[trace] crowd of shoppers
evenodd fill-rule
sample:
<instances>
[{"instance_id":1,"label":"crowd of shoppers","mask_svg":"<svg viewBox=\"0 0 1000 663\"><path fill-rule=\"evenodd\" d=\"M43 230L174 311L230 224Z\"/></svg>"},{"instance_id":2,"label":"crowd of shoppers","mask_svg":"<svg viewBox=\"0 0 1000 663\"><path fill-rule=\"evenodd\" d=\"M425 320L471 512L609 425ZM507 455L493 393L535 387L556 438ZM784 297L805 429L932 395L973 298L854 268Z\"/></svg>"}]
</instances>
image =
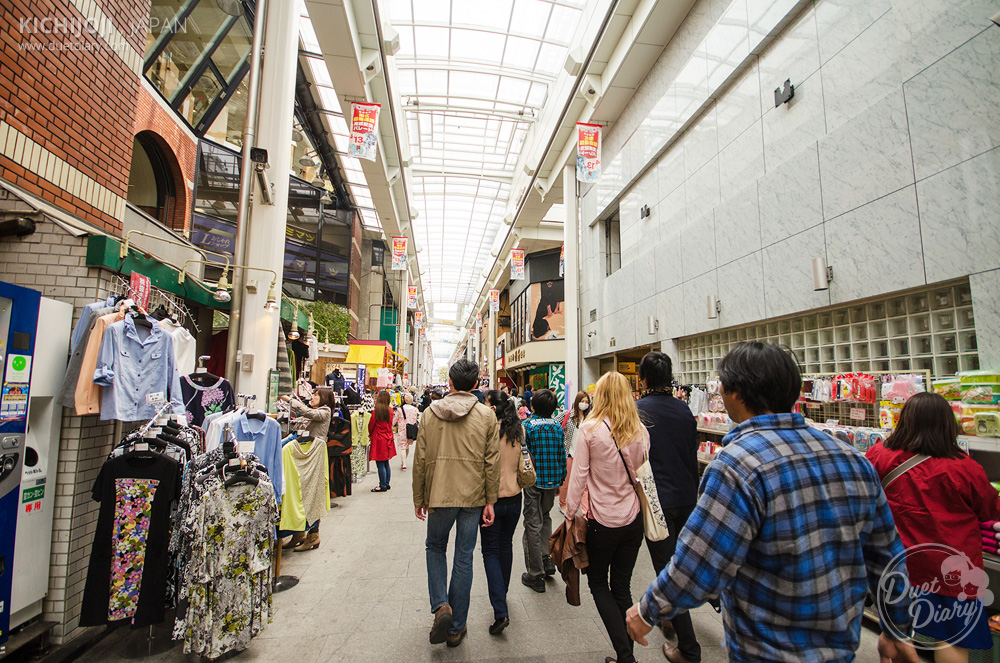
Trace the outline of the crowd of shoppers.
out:
<instances>
[{"instance_id":1,"label":"crowd of shoppers","mask_svg":"<svg viewBox=\"0 0 1000 663\"><path fill-rule=\"evenodd\" d=\"M796 359L779 346L752 342L736 345L718 364L723 401L736 427L724 438L724 446L699 480L695 418L685 403L674 396L671 359L652 351L639 364L640 399L636 401L626 377L613 371L601 377L592 396L578 392L568 413L556 419L556 394L544 388L530 393L530 414L518 413L526 404L506 387L477 394L478 368L462 359L450 368L449 393L436 399L428 391L414 456L413 495L416 517L427 520L426 556L433 623L429 641L457 647L465 637L473 570L472 557L478 530L494 620L488 633L498 635L511 624L507 600L512 569L514 532L523 513L524 585L540 593L557 568L547 553L556 496L569 527L580 517L586 520L587 578L591 594L615 652L605 662L632 663L634 642L644 646L654 627L664 631L663 657L674 663L698 663L703 653L689 611L709 601L723 609L726 644L731 661L853 661L859 645L865 597L876 596L883 625L877 648L884 663L919 661L909 637L923 609L947 616L918 629L933 643L937 663L966 663L969 649L988 649L993 645L981 598L987 596L979 523L1000 520L1000 498L981 467L957 446L958 427L948 402L933 393L916 394L904 405L895 433L863 455L810 425L794 411L802 386ZM648 462L669 535L661 540L646 539L635 471ZM631 596L632 577L644 538L656 577L636 603ZM885 601L880 579L889 568L904 571L914 589ZM521 490L522 446L531 455L536 483ZM939 551L918 558L911 553L919 546L945 541L960 554ZM447 540L454 526L456 542L450 585L447 570ZM961 581L939 583L943 572ZM396 425L407 419L404 405Z\"/></svg>"}]
</instances>

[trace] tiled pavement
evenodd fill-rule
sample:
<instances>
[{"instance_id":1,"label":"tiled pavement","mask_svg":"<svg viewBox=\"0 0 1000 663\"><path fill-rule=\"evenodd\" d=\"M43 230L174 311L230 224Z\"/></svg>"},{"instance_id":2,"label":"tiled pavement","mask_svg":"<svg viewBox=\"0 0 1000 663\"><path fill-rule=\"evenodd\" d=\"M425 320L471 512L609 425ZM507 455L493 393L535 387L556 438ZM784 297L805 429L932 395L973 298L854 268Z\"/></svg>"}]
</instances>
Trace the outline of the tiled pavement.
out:
<instances>
[{"instance_id":1,"label":"tiled pavement","mask_svg":"<svg viewBox=\"0 0 1000 663\"><path fill-rule=\"evenodd\" d=\"M509 598L511 625L499 638L486 633L492 617L480 552L476 552L468 636L460 647L430 646L427 639L431 618L427 595L424 549L425 525L413 516L410 491L410 473L400 471L398 459L393 461L393 491L375 495L368 491L378 483L374 473L354 487L354 496L337 500L340 505L321 521L322 545L318 550L284 555L282 573L299 576L299 585L274 597L275 615L273 623L235 660L298 663L472 661L542 663L601 662L614 652L584 582L581 607L567 605L562 579L549 579L547 593L538 594L521 585L518 578L524 569L519 532L515 535L515 559ZM703 648L704 663L722 663L728 660L721 644L723 633L721 618L707 605L695 611L694 624ZM123 637L113 634L79 660L88 663L134 660ZM637 597L654 577L648 554L643 547L633 578L633 597ZM875 632L865 626L858 663L878 662ZM652 633L649 648L636 647L637 658L643 662L662 662L662 636ZM139 659L157 663L181 663L187 660L178 645L168 652ZM553 509L556 524L562 516Z\"/></svg>"}]
</instances>

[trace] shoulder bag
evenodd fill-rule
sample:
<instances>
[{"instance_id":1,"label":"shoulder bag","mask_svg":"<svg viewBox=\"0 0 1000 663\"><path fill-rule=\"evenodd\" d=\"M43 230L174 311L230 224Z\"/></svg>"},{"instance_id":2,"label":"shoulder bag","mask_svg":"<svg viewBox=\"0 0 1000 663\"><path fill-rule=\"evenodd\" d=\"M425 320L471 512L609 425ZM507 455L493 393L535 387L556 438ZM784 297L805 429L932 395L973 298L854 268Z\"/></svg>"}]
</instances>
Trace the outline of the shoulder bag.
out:
<instances>
[{"instance_id":1,"label":"shoulder bag","mask_svg":"<svg viewBox=\"0 0 1000 663\"><path fill-rule=\"evenodd\" d=\"M414 442L417 438L419 430L419 423L405 423L406 429L406 435L407 439ZM404 417L404 423L406 420L406 412L405 407L401 407Z\"/></svg>"},{"instance_id":2,"label":"shoulder bag","mask_svg":"<svg viewBox=\"0 0 1000 663\"><path fill-rule=\"evenodd\" d=\"M921 454L917 454L899 465L885 476L881 481L884 492L895 481L907 472L931 457Z\"/></svg>"},{"instance_id":3,"label":"shoulder bag","mask_svg":"<svg viewBox=\"0 0 1000 663\"><path fill-rule=\"evenodd\" d=\"M644 536L651 541L660 541L666 539L669 535L667 524L659 500L652 471L647 457L635 473L631 472L627 462L612 433L612 439L626 470L627 477L638 499L643 519ZM611 430L606 421L605 425L611 433Z\"/></svg>"},{"instance_id":4,"label":"shoulder bag","mask_svg":"<svg viewBox=\"0 0 1000 663\"><path fill-rule=\"evenodd\" d=\"M517 472L517 483L522 490L526 488L534 486L537 480L536 472L534 466L533 460L526 445L521 443L521 457L519 461Z\"/></svg>"}]
</instances>

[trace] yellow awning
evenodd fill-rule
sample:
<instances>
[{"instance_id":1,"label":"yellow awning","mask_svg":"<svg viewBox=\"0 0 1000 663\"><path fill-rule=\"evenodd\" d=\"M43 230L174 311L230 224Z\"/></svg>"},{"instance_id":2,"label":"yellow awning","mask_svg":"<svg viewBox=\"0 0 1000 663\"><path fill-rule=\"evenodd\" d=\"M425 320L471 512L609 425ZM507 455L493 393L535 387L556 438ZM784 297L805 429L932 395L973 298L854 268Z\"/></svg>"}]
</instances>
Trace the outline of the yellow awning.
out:
<instances>
[{"instance_id":1,"label":"yellow awning","mask_svg":"<svg viewBox=\"0 0 1000 663\"><path fill-rule=\"evenodd\" d=\"M348 353L344 363L353 364L361 364L380 367L384 366L386 349L384 346L372 345L354 345L350 345Z\"/></svg>"}]
</instances>

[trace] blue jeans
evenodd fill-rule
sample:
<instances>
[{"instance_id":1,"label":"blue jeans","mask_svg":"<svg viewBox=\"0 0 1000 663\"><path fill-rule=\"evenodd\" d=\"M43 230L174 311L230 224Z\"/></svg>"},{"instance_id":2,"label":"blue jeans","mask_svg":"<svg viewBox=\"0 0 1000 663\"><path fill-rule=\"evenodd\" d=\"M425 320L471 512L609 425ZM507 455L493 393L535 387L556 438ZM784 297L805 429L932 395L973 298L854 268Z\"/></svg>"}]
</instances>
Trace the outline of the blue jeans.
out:
<instances>
[{"instance_id":1,"label":"blue jeans","mask_svg":"<svg viewBox=\"0 0 1000 663\"><path fill-rule=\"evenodd\" d=\"M473 555L483 507L469 508L449 507L430 510L427 517L426 559L429 595L432 613L447 603L452 611L452 633L458 633L465 627L468 614L473 576ZM456 530L455 552L450 587L448 585L447 556L448 542L453 525Z\"/></svg>"},{"instance_id":2,"label":"blue jeans","mask_svg":"<svg viewBox=\"0 0 1000 663\"><path fill-rule=\"evenodd\" d=\"M513 561L512 541L520 516L522 499L519 493L514 496L499 499L494 507L496 517L492 526L480 528L483 561L487 579L490 599L494 612L494 618L498 620L510 617L506 599L509 588Z\"/></svg>"},{"instance_id":3,"label":"blue jeans","mask_svg":"<svg viewBox=\"0 0 1000 663\"><path fill-rule=\"evenodd\" d=\"M390 468L389 461L376 461L379 479L380 488L384 490L389 487L390 483L391 472Z\"/></svg>"}]
</instances>

